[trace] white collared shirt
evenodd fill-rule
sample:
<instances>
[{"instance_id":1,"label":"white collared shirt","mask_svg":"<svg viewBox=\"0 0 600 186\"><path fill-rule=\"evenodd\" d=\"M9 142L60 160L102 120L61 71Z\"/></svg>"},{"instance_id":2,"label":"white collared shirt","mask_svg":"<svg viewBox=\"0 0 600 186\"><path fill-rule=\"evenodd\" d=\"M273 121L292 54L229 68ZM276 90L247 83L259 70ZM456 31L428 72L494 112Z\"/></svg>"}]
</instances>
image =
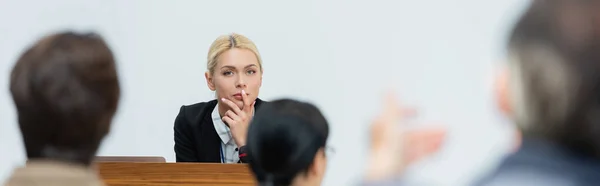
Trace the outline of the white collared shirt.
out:
<instances>
[{"instance_id":1,"label":"white collared shirt","mask_svg":"<svg viewBox=\"0 0 600 186\"><path fill-rule=\"evenodd\" d=\"M214 109L211 115L212 119L215 129L221 140L221 149L220 154L222 151L221 159L222 163L238 163L239 159L239 154L237 150L238 146L233 139L230 129L222 120L220 115L218 111L219 105L217 104Z\"/></svg>"}]
</instances>

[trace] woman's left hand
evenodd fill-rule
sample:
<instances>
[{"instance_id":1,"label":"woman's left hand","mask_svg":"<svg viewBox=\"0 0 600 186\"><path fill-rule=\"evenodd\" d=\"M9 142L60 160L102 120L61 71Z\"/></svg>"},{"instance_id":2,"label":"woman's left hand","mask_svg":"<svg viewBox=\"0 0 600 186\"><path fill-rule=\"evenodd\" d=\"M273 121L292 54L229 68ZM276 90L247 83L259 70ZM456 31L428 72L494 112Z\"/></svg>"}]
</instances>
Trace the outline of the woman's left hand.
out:
<instances>
[{"instance_id":1,"label":"woman's left hand","mask_svg":"<svg viewBox=\"0 0 600 186\"><path fill-rule=\"evenodd\" d=\"M241 110L235 103L230 100L223 98L220 100L231 108L227 111L221 119L228 124L230 128L233 137L238 147L245 146L246 144L246 139L248 128L252 118L254 111L255 100L249 100L244 90L242 90L242 100L244 104Z\"/></svg>"}]
</instances>

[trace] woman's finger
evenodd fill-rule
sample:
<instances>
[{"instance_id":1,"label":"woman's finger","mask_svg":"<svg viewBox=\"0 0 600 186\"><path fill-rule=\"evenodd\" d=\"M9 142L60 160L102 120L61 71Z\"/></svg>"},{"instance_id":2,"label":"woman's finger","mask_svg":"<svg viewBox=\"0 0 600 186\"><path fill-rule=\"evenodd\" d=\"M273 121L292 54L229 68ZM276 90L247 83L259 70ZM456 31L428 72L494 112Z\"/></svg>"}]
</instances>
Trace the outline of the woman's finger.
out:
<instances>
[{"instance_id":1,"label":"woman's finger","mask_svg":"<svg viewBox=\"0 0 600 186\"><path fill-rule=\"evenodd\" d=\"M241 113L242 111L240 109L235 103L228 99L224 98L222 98L221 101L222 102L228 106L229 106L232 111L237 114Z\"/></svg>"},{"instance_id":2,"label":"woman's finger","mask_svg":"<svg viewBox=\"0 0 600 186\"><path fill-rule=\"evenodd\" d=\"M235 124L235 121L231 118L228 116L224 116L226 117L222 117L222 120L230 126L228 127L230 127Z\"/></svg>"},{"instance_id":3,"label":"woman's finger","mask_svg":"<svg viewBox=\"0 0 600 186\"><path fill-rule=\"evenodd\" d=\"M242 90L241 92L242 98L242 102L243 100L244 105L242 109L243 110L247 112L249 112L251 109L251 105L253 101L249 99L247 94L246 94L245 90Z\"/></svg>"},{"instance_id":4,"label":"woman's finger","mask_svg":"<svg viewBox=\"0 0 600 186\"><path fill-rule=\"evenodd\" d=\"M225 116L228 116L230 118L234 121L241 121L241 117L232 111L231 110L227 110L229 111L226 111Z\"/></svg>"}]
</instances>

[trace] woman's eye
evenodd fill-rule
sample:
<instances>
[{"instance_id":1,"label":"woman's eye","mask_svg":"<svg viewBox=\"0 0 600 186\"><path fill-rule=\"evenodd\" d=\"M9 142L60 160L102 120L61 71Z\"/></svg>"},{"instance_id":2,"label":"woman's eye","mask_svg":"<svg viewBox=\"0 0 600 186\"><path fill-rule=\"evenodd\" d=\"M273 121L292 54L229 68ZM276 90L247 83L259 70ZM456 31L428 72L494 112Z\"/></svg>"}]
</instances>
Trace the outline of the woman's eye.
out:
<instances>
[{"instance_id":1,"label":"woman's eye","mask_svg":"<svg viewBox=\"0 0 600 186\"><path fill-rule=\"evenodd\" d=\"M233 72L229 71L225 71L227 72L223 72L224 77L225 76L228 76L233 74Z\"/></svg>"},{"instance_id":2,"label":"woman's eye","mask_svg":"<svg viewBox=\"0 0 600 186\"><path fill-rule=\"evenodd\" d=\"M256 73L256 71L254 70L249 70L248 69L247 74L251 75Z\"/></svg>"}]
</instances>

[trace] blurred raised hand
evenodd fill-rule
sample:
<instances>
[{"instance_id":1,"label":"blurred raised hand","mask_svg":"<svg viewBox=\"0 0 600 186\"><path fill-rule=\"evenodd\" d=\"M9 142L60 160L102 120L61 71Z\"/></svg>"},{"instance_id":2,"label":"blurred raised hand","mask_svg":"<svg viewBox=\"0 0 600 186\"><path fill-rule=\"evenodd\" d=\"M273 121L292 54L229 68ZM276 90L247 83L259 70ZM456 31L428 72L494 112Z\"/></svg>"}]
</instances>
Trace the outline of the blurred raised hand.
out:
<instances>
[{"instance_id":1,"label":"blurred raised hand","mask_svg":"<svg viewBox=\"0 0 600 186\"><path fill-rule=\"evenodd\" d=\"M366 180L379 180L401 175L406 167L438 151L445 137L446 129L439 127L434 127L415 129L406 129L407 120L417 116L416 109L403 106L395 97L393 92L389 92L384 99L384 106L382 111L371 124L371 134L370 155L367 164Z\"/></svg>"}]
</instances>

